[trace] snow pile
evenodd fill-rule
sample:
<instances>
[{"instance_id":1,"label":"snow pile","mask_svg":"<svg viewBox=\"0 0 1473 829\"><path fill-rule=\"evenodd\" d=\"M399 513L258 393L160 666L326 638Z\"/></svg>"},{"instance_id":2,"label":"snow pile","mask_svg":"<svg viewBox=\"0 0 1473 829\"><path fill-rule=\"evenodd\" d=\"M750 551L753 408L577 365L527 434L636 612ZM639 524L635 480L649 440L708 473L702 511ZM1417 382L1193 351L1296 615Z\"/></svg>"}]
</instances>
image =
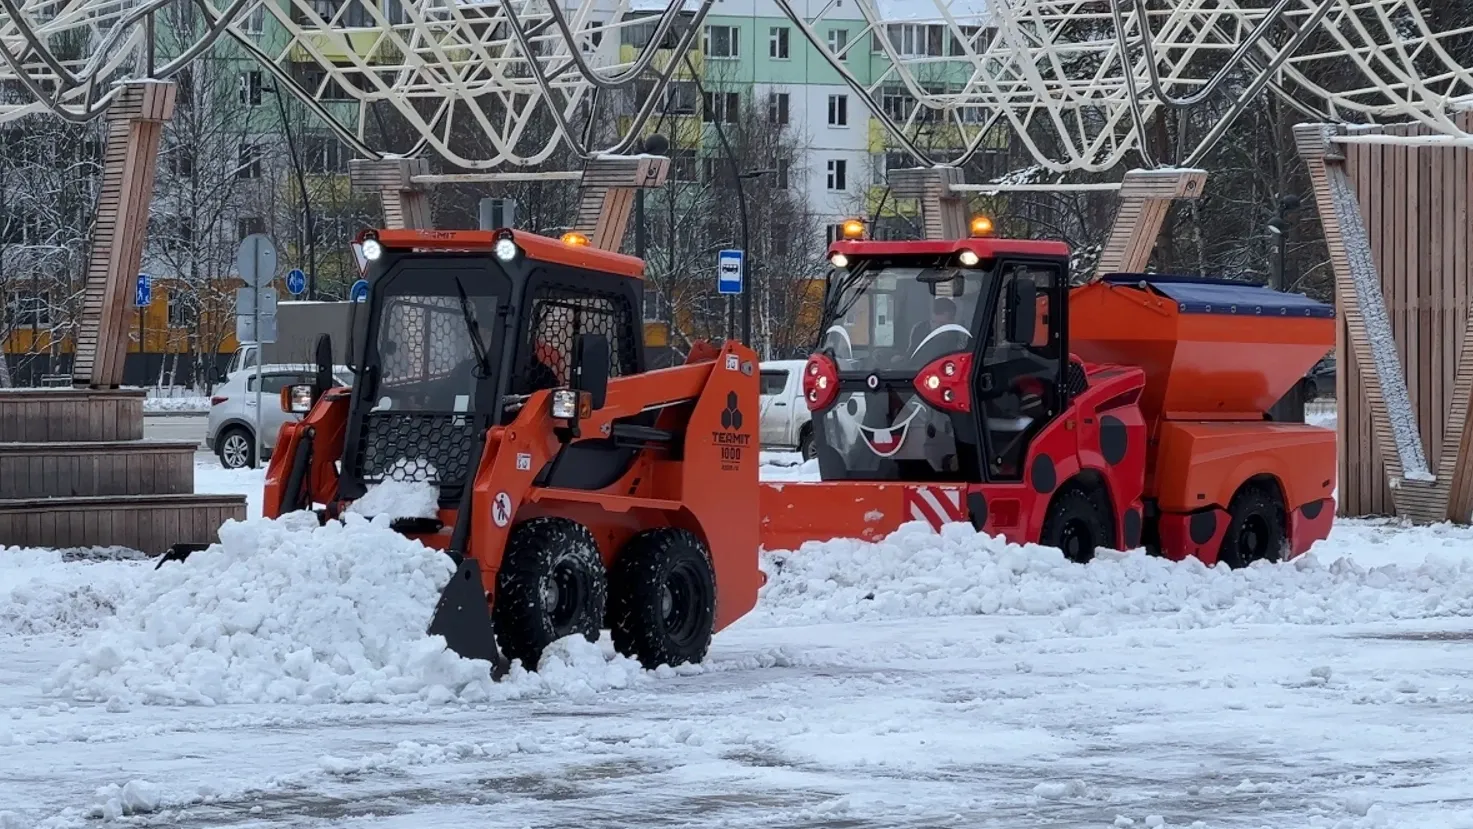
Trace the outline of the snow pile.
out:
<instances>
[{"instance_id":1,"label":"snow pile","mask_svg":"<svg viewBox=\"0 0 1473 829\"><path fill-rule=\"evenodd\" d=\"M1221 566L1210 569L1195 559L1177 563L1143 554L1104 553L1086 567L1068 562L1056 548L1011 544L959 524L947 525L939 536L915 521L875 544L846 539L806 544L800 551L764 553L762 567L770 575L754 615L778 624L959 615L1053 615L1072 628L1081 617L1151 618L1178 627L1194 628L1230 623L1332 624L1473 615L1473 558L1428 556L1417 566L1366 567L1350 558L1332 560L1313 553L1284 564L1261 563L1237 572ZM1331 553L1335 539L1317 547Z\"/></svg>"},{"instance_id":2,"label":"snow pile","mask_svg":"<svg viewBox=\"0 0 1473 829\"><path fill-rule=\"evenodd\" d=\"M93 636L80 657L59 667L48 689L74 698L132 703L335 702L485 700L490 693L489 663L462 659L444 648L444 639L425 634L441 590L455 570L450 558L388 529L386 518L371 522L357 515L321 526L311 513L296 513L279 519L230 522L221 528L221 543L153 573L120 602L115 617Z\"/></svg>"},{"instance_id":3,"label":"snow pile","mask_svg":"<svg viewBox=\"0 0 1473 829\"><path fill-rule=\"evenodd\" d=\"M69 562L59 550L0 548L0 635L35 635L78 632L96 627L114 613L116 605L130 593L140 567L139 563L119 561Z\"/></svg>"},{"instance_id":4,"label":"snow pile","mask_svg":"<svg viewBox=\"0 0 1473 829\"><path fill-rule=\"evenodd\" d=\"M347 511L371 517L382 515L390 519L405 518L435 518L438 514L439 490L431 483L387 480L368 488L364 496L351 504Z\"/></svg>"},{"instance_id":5,"label":"snow pile","mask_svg":"<svg viewBox=\"0 0 1473 829\"><path fill-rule=\"evenodd\" d=\"M209 396L164 397L150 396L145 398L142 409L146 412L161 413L174 413L208 412L211 407Z\"/></svg>"}]
</instances>

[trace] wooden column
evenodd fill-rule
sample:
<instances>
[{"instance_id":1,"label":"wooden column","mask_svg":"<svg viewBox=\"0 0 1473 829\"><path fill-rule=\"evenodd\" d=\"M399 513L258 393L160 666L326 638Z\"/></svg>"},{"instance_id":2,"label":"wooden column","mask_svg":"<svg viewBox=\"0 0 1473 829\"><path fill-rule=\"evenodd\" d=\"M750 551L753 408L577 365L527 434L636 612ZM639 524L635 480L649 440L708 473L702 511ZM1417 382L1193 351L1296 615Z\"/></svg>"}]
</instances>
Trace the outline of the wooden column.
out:
<instances>
[{"instance_id":1,"label":"wooden column","mask_svg":"<svg viewBox=\"0 0 1473 829\"><path fill-rule=\"evenodd\" d=\"M421 158L386 158L382 159L354 159L350 161L350 178L352 189L376 192L380 197L386 229L428 229L433 227L427 189L413 180L415 176L429 173L428 160Z\"/></svg>"},{"instance_id":2,"label":"wooden column","mask_svg":"<svg viewBox=\"0 0 1473 829\"><path fill-rule=\"evenodd\" d=\"M592 246L611 251L618 251L627 231L637 189L661 187L667 178L670 163L668 157L649 155L632 156L598 156L587 161L583 174L579 211L574 227L589 237Z\"/></svg>"},{"instance_id":3,"label":"wooden column","mask_svg":"<svg viewBox=\"0 0 1473 829\"><path fill-rule=\"evenodd\" d=\"M962 171L955 167L901 168L889 173L887 180L896 199L915 199L919 201L924 237L929 240L950 240L967 238L969 231L965 197L953 190L953 185L964 183Z\"/></svg>"},{"instance_id":4,"label":"wooden column","mask_svg":"<svg viewBox=\"0 0 1473 829\"><path fill-rule=\"evenodd\" d=\"M125 83L125 89L107 113L102 185L93 230L72 372L74 385L106 389L121 385L129 340L136 281L141 265L155 177L160 136L165 123L173 116L176 86L171 82L134 81Z\"/></svg>"},{"instance_id":5,"label":"wooden column","mask_svg":"<svg viewBox=\"0 0 1473 829\"><path fill-rule=\"evenodd\" d=\"M1176 199L1201 197L1207 172L1193 169L1128 170L1119 191L1119 205L1112 229L1097 265L1096 275L1143 272L1155 247L1167 212Z\"/></svg>"},{"instance_id":6,"label":"wooden column","mask_svg":"<svg viewBox=\"0 0 1473 829\"><path fill-rule=\"evenodd\" d=\"M1337 508L1340 515L1395 514L1417 523L1467 522L1473 507L1473 483L1470 479L1470 397L1473 393L1473 319L1467 307L1472 259L1468 209L1473 170L1468 149L1402 144L1336 143L1346 128L1332 125L1300 125L1295 131L1297 146L1309 169L1334 274L1338 310L1337 361L1339 468ZM1414 125L1395 125L1371 129L1357 128L1356 135L1418 136L1427 133Z\"/></svg>"}]
</instances>

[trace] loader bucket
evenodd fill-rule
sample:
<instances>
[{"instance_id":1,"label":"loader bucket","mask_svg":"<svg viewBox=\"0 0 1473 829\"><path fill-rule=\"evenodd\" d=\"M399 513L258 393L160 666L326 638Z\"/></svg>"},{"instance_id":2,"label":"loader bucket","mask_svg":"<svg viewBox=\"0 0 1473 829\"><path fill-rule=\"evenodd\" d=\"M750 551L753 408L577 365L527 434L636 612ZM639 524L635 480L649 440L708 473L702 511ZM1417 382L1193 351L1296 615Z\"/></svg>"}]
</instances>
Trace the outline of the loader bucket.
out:
<instances>
[{"instance_id":1,"label":"loader bucket","mask_svg":"<svg viewBox=\"0 0 1473 829\"><path fill-rule=\"evenodd\" d=\"M439 635L445 638L448 649L466 659L483 659L489 661L497 671L504 670L494 639L494 632L479 564L474 558L464 558L443 590L428 629L429 636Z\"/></svg>"}]
</instances>

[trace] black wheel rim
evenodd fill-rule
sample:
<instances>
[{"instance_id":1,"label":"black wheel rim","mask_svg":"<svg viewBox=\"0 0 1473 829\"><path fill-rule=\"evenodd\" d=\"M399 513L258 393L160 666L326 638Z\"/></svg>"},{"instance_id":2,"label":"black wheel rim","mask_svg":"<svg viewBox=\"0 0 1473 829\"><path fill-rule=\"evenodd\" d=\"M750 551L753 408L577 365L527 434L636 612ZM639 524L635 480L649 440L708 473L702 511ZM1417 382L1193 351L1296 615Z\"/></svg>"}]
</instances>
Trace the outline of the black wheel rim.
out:
<instances>
[{"instance_id":1,"label":"black wheel rim","mask_svg":"<svg viewBox=\"0 0 1473 829\"><path fill-rule=\"evenodd\" d=\"M695 566L687 561L676 565L670 572L661 591L661 612L666 636L678 643L687 642L698 634L701 620L701 581Z\"/></svg>"},{"instance_id":2,"label":"black wheel rim","mask_svg":"<svg viewBox=\"0 0 1473 829\"><path fill-rule=\"evenodd\" d=\"M575 565L564 559L555 563L552 573L542 581L542 599L553 627L561 630L569 627L575 622L584 603L587 587L582 573Z\"/></svg>"},{"instance_id":3,"label":"black wheel rim","mask_svg":"<svg viewBox=\"0 0 1473 829\"><path fill-rule=\"evenodd\" d=\"M1272 540L1272 531L1266 518L1261 515L1250 515L1244 519L1243 525L1238 535L1237 549L1239 560L1245 564L1263 558L1267 557Z\"/></svg>"},{"instance_id":4,"label":"black wheel rim","mask_svg":"<svg viewBox=\"0 0 1473 829\"><path fill-rule=\"evenodd\" d=\"M1077 562L1088 561L1093 555L1096 545L1092 530L1088 522L1078 519L1073 519L1065 524L1060 542L1060 547L1069 560Z\"/></svg>"}]
</instances>

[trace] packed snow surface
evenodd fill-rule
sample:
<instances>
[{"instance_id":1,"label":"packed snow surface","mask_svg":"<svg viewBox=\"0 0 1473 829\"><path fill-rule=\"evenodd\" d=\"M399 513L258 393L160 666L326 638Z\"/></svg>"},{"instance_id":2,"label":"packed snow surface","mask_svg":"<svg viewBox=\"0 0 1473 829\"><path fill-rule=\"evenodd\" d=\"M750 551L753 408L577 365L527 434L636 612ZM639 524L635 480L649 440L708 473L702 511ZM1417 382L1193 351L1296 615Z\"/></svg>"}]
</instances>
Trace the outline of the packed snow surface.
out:
<instances>
[{"instance_id":1,"label":"packed snow surface","mask_svg":"<svg viewBox=\"0 0 1473 829\"><path fill-rule=\"evenodd\" d=\"M489 688L489 663L461 659L445 650L443 639L425 634L439 594L455 570L450 558L388 529L386 518L373 522L350 514L345 522L320 525L312 513L296 513L275 521L260 519L223 525L220 544L148 574L118 606L116 616L87 643L80 657L63 665L54 678L56 690L78 699L150 703L304 702L485 699Z\"/></svg>"},{"instance_id":2,"label":"packed snow surface","mask_svg":"<svg viewBox=\"0 0 1473 829\"><path fill-rule=\"evenodd\" d=\"M383 515L391 519L404 518L435 518L438 514L438 488L431 483L419 481L414 482L393 480L388 480L370 486L364 496L350 504L348 511L370 517Z\"/></svg>"}]
</instances>

